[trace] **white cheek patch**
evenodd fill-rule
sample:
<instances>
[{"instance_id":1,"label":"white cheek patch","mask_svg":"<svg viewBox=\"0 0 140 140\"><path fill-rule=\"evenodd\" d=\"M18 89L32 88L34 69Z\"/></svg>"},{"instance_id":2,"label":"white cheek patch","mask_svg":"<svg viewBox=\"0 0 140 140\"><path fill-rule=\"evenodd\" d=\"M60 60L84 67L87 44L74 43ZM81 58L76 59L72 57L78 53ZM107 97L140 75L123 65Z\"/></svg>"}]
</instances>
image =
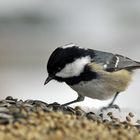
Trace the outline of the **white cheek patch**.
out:
<instances>
[{"instance_id":1,"label":"white cheek patch","mask_svg":"<svg viewBox=\"0 0 140 140\"><path fill-rule=\"evenodd\" d=\"M87 57L84 57L77 59L73 62L66 65L61 71L56 74L56 76L62 77L63 78L67 78L75 76L78 76L83 72L85 65L91 62L91 60L90 56L85 56Z\"/></svg>"}]
</instances>

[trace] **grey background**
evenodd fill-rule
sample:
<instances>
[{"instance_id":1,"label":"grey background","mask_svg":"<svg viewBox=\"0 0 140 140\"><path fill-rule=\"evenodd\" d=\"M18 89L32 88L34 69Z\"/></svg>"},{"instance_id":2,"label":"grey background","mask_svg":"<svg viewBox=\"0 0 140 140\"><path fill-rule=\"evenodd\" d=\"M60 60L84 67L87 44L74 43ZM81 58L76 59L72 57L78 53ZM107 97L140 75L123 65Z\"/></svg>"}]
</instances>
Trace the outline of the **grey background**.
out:
<instances>
[{"instance_id":1,"label":"grey background","mask_svg":"<svg viewBox=\"0 0 140 140\"><path fill-rule=\"evenodd\" d=\"M98 0L86 0L88 1L80 0L59 0L61 1L53 0L4 0L0 0L0 97L1 99L9 95L17 98L28 99L39 99L50 103L55 101L57 102L64 103L72 100L77 97L76 93L65 84L61 84L54 81L50 82L46 87L43 84L47 76L46 68L46 64L50 54L56 47L71 43L75 43L80 46L95 49L117 53L127 56L135 60L140 61L140 19L140 1L136 0L113 1L105 0L104 1ZM127 90L118 97L117 102L121 107L139 108L140 90L139 92L140 74L139 69L134 76L134 80ZM107 104L110 101L100 101L87 98L84 102L76 104L79 105L97 107Z\"/></svg>"}]
</instances>

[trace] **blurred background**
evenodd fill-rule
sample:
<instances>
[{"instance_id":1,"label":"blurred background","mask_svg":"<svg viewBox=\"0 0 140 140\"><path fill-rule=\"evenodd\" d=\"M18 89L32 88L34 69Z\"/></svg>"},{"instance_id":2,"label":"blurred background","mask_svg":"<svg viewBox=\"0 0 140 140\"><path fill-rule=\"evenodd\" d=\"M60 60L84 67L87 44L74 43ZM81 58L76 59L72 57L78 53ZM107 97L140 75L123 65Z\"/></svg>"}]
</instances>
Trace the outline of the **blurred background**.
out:
<instances>
[{"instance_id":1,"label":"blurred background","mask_svg":"<svg viewBox=\"0 0 140 140\"><path fill-rule=\"evenodd\" d=\"M77 98L77 94L65 84L61 84L54 81L45 86L43 85L47 75L46 67L47 61L51 53L56 47L71 43L75 43L81 47L90 48L117 53L127 56L135 60L140 61L140 1L134 0L135 1L127 0L122 1L96 0L62 0L58 2L57 0L0 0L0 98L2 99L9 95L16 98L29 99L36 99L45 101L49 103L55 102L64 103ZM140 108L139 104L140 94L140 71L137 71L135 75L132 83L127 90L118 97L116 103L122 107L136 108L136 109ZM111 101L100 101L87 98L84 102L74 104L85 106L97 107L104 106Z\"/></svg>"}]
</instances>

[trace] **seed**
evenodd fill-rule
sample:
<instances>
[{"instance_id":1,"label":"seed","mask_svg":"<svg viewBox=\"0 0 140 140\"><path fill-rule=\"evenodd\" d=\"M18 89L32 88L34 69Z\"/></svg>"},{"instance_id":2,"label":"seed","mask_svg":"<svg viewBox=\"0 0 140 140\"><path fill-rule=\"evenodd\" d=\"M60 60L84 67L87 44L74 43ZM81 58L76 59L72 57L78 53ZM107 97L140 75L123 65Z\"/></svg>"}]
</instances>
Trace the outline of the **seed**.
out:
<instances>
[{"instance_id":1,"label":"seed","mask_svg":"<svg viewBox=\"0 0 140 140\"><path fill-rule=\"evenodd\" d=\"M140 124L140 120L139 118L136 122L136 123Z\"/></svg>"},{"instance_id":2,"label":"seed","mask_svg":"<svg viewBox=\"0 0 140 140\"><path fill-rule=\"evenodd\" d=\"M11 104L15 104L17 103L13 100L6 100L7 103Z\"/></svg>"},{"instance_id":3,"label":"seed","mask_svg":"<svg viewBox=\"0 0 140 140\"><path fill-rule=\"evenodd\" d=\"M25 101L24 102L24 103L31 104L31 106L34 102L34 100L27 100Z\"/></svg>"},{"instance_id":4,"label":"seed","mask_svg":"<svg viewBox=\"0 0 140 140\"><path fill-rule=\"evenodd\" d=\"M112 116L114 114L112 112L108 112L107 114L108 116Z\"/></svg>"},{"instance_id":5,"label":"seed","mask_svg":"<svg viewBox=\"0 0 140 140\"><path fill-rule=\"evenodd\" d=\"M0 112L3 113L9 112L9 110L5 107L0 107Z\"/></svg>"},{"instance_id":6,"label":"seed","mask_svg":"<svg viewBox=\"0 0 140 140\"><path fill-rule=\"evenodd\" d=\"M101 116L99 117L103 118L103 113L102 113L98 115Z\"/></svg>"},{"instance_id":7,"label":"seed","mask_svg":"<svg viewBox=\"0 0 140 140\"><path fill-rule=\"evenodd\" d=\"M87 119L92 120L97 120L97 116L94 114L96 113L90 112L86 114Z\"/></svg>"},{"instance_id":8,"label":"seed","mask_svg":"<svg viewBox=\"0 0 140 140\"><path fill-rule=\"evenodd\" d=\"M104 123L108 123L110 121L106 119L103 120Z\"/></svg>"},{"instance_id":9,"label":"seed","mask_svg":"<svg viewBox=\"0 0 140 140\"><path fill-rule=\"evenodd\" d=\"M4 99L6 100L13 100L13 97L11 96L9 96Z\"/></svg>"},{"instance_id":10,"label":"seed","mask_svg":"<svg viewBox=\"0 0 140 140\"><path fill-rule=\"evenodd\" d=\"M129 123L131 120L132 119L128 116L126 116L126 119Z\"/></svg>"},{"instance_id":11,"label":"seed","mask_svg":"<svg viewBox=\"0 0 140 140\"><path fill-rule=\"evenodd\" d=\"M9 123L9 119L5 118L1 118L3 119L0 119L0 124L4 124L5 125Z\"/></svg>"},{"instance_id":12,"label":"seed","mask_svg":"<svg viewBox=\"0 0 140 140\"><path fill-rule=\"evenodd\" d=\"M120 122L120 119L118 118L113 118L114 121L119 122Z\"/></svg>"},{"instance_id":13,"label":"seed","mask_svg":"<svg viewBox=\"0 0 140 140\"><path fill-rule=\"evenodd\" d=\"M134 116L135 115L131 112L130 111L129 115L132 119Z\"/></svg>"},{"instance_id":14,"label":"seed","mask_svg":"<svg viewBox=\"0 0 140 140\"><path fill-rule=\"evenodd\" d=\"M118 117L117 119L112 112L108 112L107 115L109 119L104 119L103 113L99 114L99 115L93 112L86 113L80 106L74 108L70 107L64 107L57 103L50 104L37 100L28 100L24 101L20 100L15 100L11 97L8 97L4 100L0 100L0 136L1 140L6 139L16 140L21 139L23 140L28 139L38 139L44 140L44 139L48 140L50 139L54 140L59 139L57 140L64 139L86 140L97 139L115 139L113 138L120 139L131 139L136 140L140 139L140 132L139 134L140 125L132 126L131 122L131 118L135 116L131 111L126 117L126 121L121 123ZM140 119L136 122L140 124Z\"/></svg>"},{"instance_id":15,"label":"seed","mask_svg":"<svg viewBox=\"0 0 140 140\"><path fill-rule=\"evenodd\" d=\"M64 136L63 135L62 131L58 130L56 132L56 137L57 135L58 139L60 139Z\"/></svg>"},{"instance_id":16,"label":"seed","mask_svg":"<svg viewBox=\"0 0 140 140\"><path fill-rule=\"evenodd\" d=\"M5 102L1 102L0 105L0 107L7 107L12 106L10 104Z\"/></svg>"},{"instance_id":17,"label":"seed","mask_svg":"<svg viewBox=\"0 0 140 140\"><path fill-rule=\"evenodd\" d=\"M80 106L76 106L75 109L76 110L81 110L81 107Z\"/></svg>"},{"instance_id":18,"label":"seed","mask_svg":"<svg viewBox=\"0 0 140 140\"><path fill-rule=\"evenodd\" d=\"M0 118L2 118L11 119L12 117L12 115L3 113L0 113Z\"/></svg>"},{"instance_id":19,"label":"seed","mask_svg":"<svg viewBox=\"0 0 140 140\"><path fill-rule=\"evenodd\" d=\"M114 116L112 115L109 117L112 119L114 119Z\"/></svg>"},{"instance_id":20,"label":"seed","mask_svg":"<svg viewBox=\"0 0 140 140\"><path fill-rule=\"evenodd\" d=\"M82 111L80 110L76 110L76 114L77 116L81 116L82 115Z\"/></svg>"}]
</instances>

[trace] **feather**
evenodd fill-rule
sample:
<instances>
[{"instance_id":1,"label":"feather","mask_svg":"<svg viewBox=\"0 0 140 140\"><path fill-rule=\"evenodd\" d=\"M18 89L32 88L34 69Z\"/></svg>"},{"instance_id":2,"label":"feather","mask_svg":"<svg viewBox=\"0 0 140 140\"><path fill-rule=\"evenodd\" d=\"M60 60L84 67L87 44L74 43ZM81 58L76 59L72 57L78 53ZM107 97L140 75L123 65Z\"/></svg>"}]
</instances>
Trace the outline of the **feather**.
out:
<instances>
[{"instance_id":1,"label":"feather","mask_svg":"<svg viewBox=\"0 0 140 140\"><path fill-rule=\"evenodd\" d=\"M119 59L118 67L116 68L121 69L133 70L139 68L140 68L140 62L137 62L127 57L122 56L117 54L116 57L120 58Z\"/></svg>"},{"instance_id":2,"label":"feather","mask_svg":"<svg viewBox=\"0 0 140 140\"><path fill-rule=\"evenodd\" d=\"M128 86L131 80L132 76L132 72L124 69L116 71L110 72L103 70L103 67L99 64L93 63L91 63L88 65L91 69L91 71L98 73L98 80L99 78L101 82L102 81L103 84L104 82L104 85L108 91L111 90L115 92L115 91L118 92L124 91Z\"/></svg>"},{"instance_id":3,"label":"feather","mask_svg":"<svg viewBox=\"0 0 140 140\"><path fill-rule=\"evenodd\" d=\"M105 68L103 69L109 72L117 71L123 69L130 70L130 71L135 69L140 68L140 62L137 62L127 57L121 56L123 55L109 53L105 52L99 51L94 50L95 54L95 56L92 61L92 62L96 62L96 63L101 65L101 66Z\"/></svg>"}]
</instances>

